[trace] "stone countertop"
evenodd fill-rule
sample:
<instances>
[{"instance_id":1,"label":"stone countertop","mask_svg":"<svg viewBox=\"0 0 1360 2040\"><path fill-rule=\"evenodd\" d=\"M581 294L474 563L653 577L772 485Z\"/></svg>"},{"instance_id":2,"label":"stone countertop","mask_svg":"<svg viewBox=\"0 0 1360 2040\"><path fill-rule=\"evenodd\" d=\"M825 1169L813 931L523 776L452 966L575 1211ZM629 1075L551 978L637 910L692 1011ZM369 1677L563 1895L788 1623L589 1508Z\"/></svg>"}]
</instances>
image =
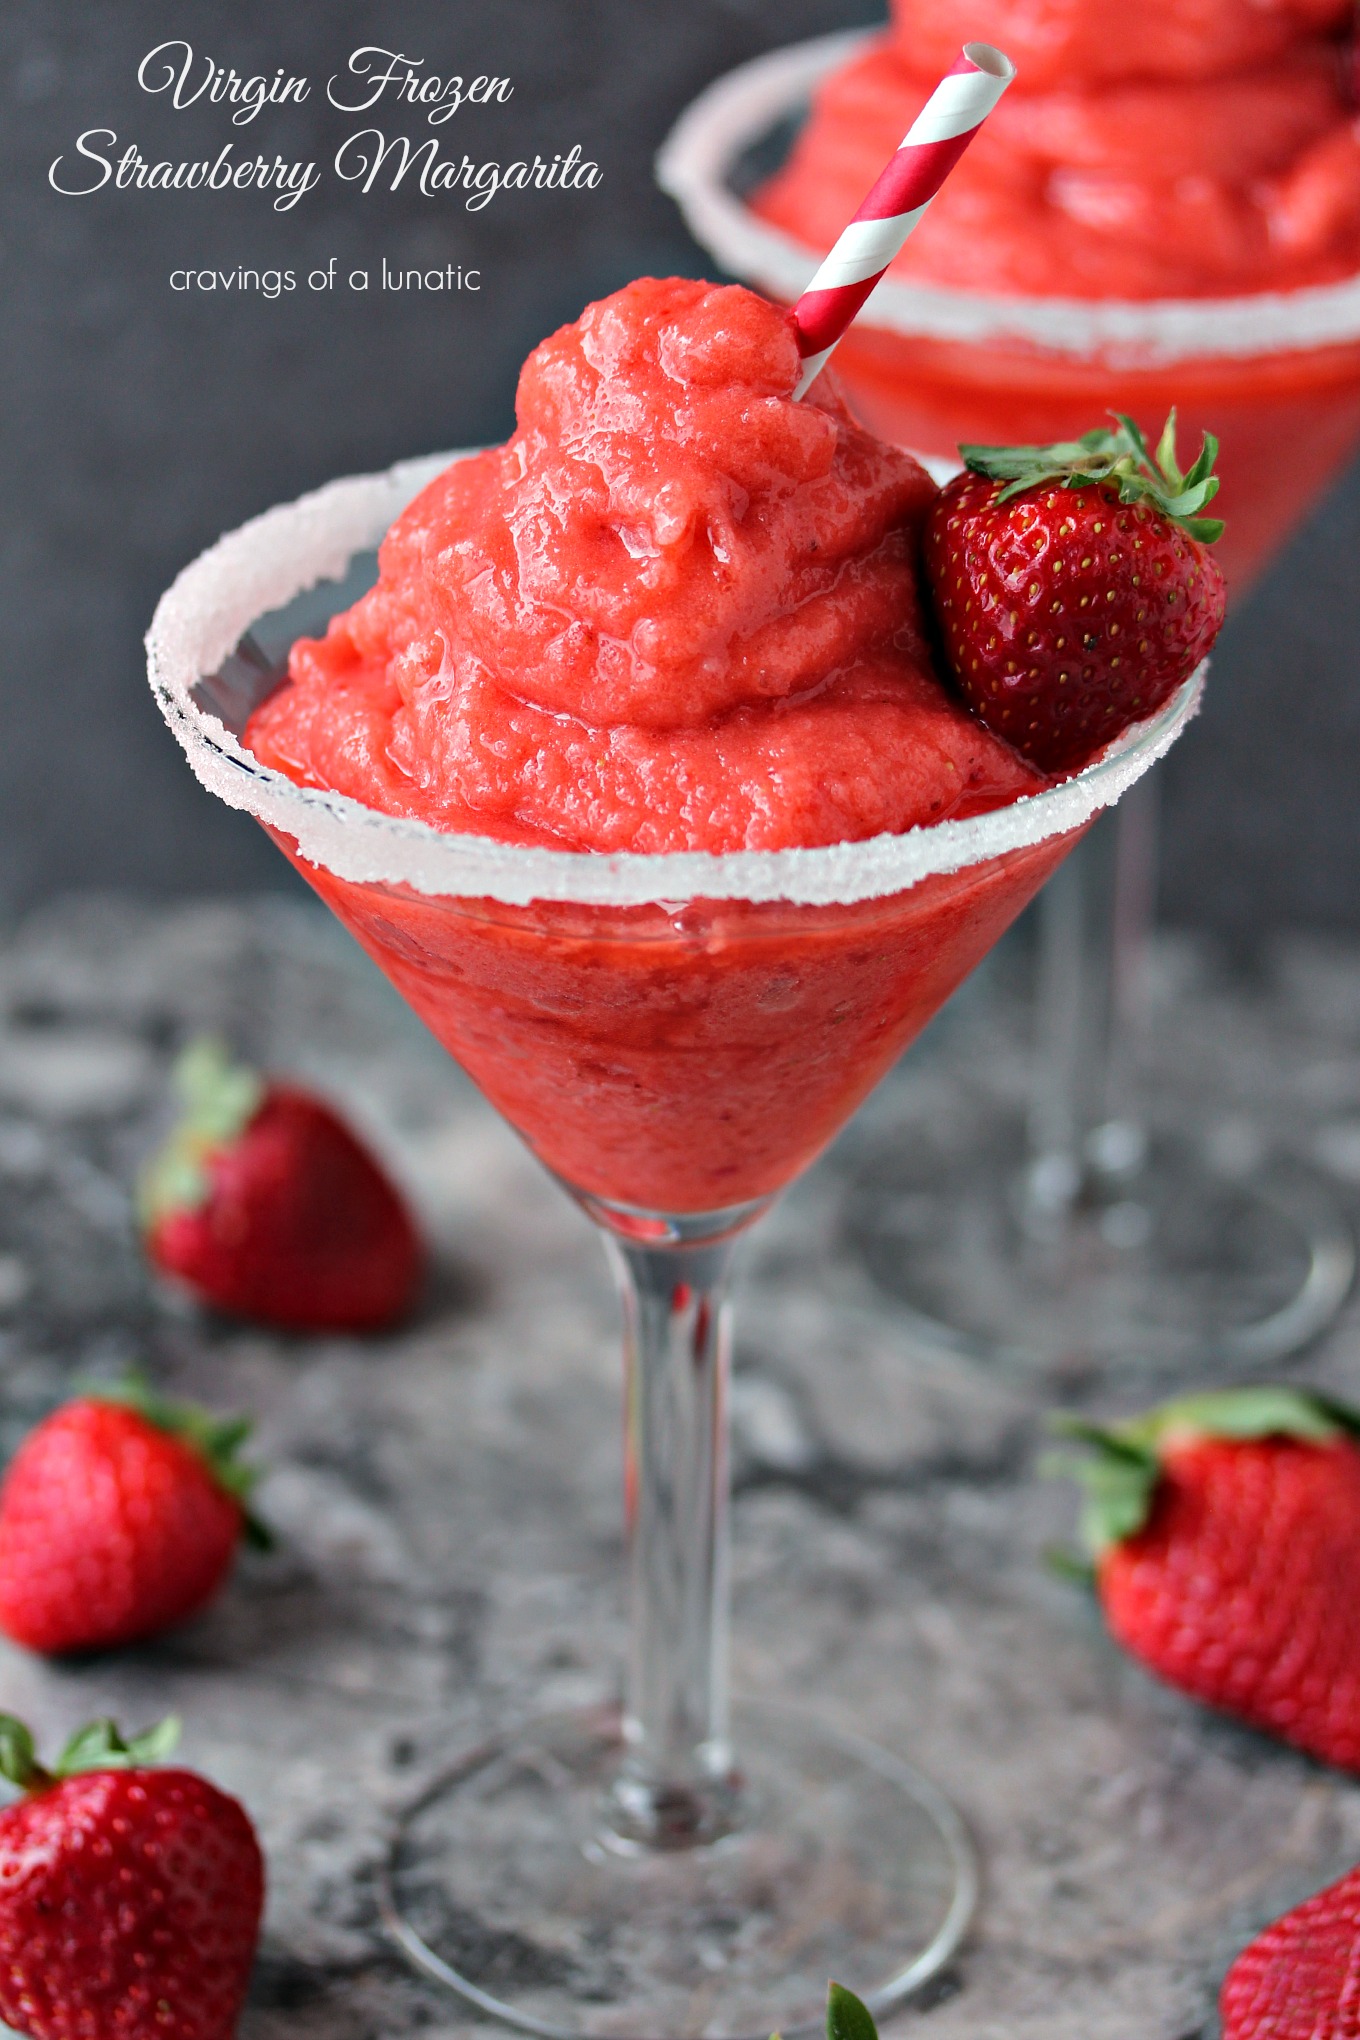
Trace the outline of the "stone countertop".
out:
<instances>
[{"instance_id":1,"label":"stone countertop","mask_svg":"<svg viewBox=\"0 0 1360 2040\"><path fill-rule=\"evenodd\" d=\"M0 949L0 1444L7 1453L75 1375L144 1361L172 1388L258 1416L262 1509L281 1535L276 1556L246 1557L208 1614L164 1642L72 1668L0 1646L0 1704L33 1720L45 1747L98 1712L138 1727L172 1709L184 1717L183 1756L247 1802L270 1858L264 1946L242 2040L435 2040L468 2030L460 2009L409 1975L376 1928L374 1875L387 1817L463 1744L507 1716L608 1695L622 1658L618 1331L605 1265L589 1228L329 920L291 902L157 909L106 899L71 901L20 927ZM966 1811L985 1856L985 1898L965 1949L900 2025L925 2021L936 2040L1186 2040L1213 2029L1213 2000L1226 1961L1256 1926L1360 1858L1360 1787L1197 1709L1120 1657L1085 1598L1045 1570L1043 1549L1071 1528L1072 1494L1034 1475L1051 1383L915 1351L858 1263L842 1217L860 1162L882 1128L979 1068L1003 1090L1023 1084L1024 1026L1008 953L969 991L748 1246L739 1301L734 1579L735 1680L746 1691L790 1696L920 1762ZM165 1117L168 1064L186 1035L202 1028L340 1098L416 1197L439 1264L419 1318L397 1338L282 1340L201 1318L148 1286L132 1240L128 1187ZM1159 1099L1174 1118L1200 1112L1212 1071L1219 1132L1249 1126L1331 1174L1336 1195L1354 1205L1360 1180L1360 952L1300 940L1245 980L1177 942L1158 951L1149 1034ZM1299 1372L1356 1394L1360 1335L1354 1306ZM1084 1386L1088 1406L1114 1410L1146 1399L1135 1371Z\"/></svg>"}]
</instances>

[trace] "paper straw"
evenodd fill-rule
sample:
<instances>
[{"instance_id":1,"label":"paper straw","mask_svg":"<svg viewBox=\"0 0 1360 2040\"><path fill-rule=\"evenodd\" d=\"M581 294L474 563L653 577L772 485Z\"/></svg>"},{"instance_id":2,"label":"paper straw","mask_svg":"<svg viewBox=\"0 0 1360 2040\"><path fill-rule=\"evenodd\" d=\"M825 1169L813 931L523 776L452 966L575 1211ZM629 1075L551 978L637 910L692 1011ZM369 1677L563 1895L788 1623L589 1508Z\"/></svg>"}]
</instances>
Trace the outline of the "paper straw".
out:
<instances>
[{"instance_id":1,"label":"paper straw","mask_svg":"<svg viewBox=\"0 0 1360 2040\"><path fill-rule=\"evenodd\" d=\"M793 309L793 317L804 365L794 396L799 399L814 380L951 171L1015 75L1015 67L1001 51L984 43L968 43L935 91Z\"/></svg>"}]
</instances>

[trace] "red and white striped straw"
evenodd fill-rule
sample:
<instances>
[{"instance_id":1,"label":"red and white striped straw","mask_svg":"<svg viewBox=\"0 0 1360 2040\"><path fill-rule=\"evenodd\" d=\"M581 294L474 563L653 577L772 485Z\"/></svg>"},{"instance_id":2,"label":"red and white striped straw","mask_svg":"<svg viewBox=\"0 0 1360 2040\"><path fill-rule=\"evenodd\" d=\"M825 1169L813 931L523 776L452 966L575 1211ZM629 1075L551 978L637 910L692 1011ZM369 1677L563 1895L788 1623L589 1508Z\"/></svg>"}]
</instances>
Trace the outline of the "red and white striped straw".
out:
<instances>
[{"instance_id":1,"label":"red and white striped straw","mask_svg":"<svg viewBox=\"0 0 1360 2040\"><path fill-rule=\"evenodd\" d=\"M794 396L799 399L811 384L1015 74L1015 67L1001 51L985 43L969 43L935 90L890 161L794 307L793 317L804 365Z\"/></svg>"}]
</instances>

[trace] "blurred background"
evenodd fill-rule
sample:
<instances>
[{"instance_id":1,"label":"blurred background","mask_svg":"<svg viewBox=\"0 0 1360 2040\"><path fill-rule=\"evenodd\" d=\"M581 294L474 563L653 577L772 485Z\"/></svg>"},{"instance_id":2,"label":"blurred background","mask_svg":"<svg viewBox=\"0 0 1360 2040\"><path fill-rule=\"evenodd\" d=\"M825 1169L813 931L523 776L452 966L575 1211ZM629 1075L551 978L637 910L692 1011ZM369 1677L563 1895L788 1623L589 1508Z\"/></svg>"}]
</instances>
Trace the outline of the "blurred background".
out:
<instances>
[{"instance_id":1,"label":"blurred background","mask_svg":"<svg viewBox=\"0 0 1360 2040\"><path fill-rule=\"evenodd\" d=\"M255 824L201 793L162 724L145 684L141 639L160 591L221 530L331 477L432 449L499 439L512 427L516 369L529 347L586 303L640 273L712 273L652 176L652 156L677 114L710 78L769 47L883 17L871 0L402 0L282 9L263 0L199 0L193 9L136 0L98 11L63 0L9 0L0 17L0 234L3 370L0 722L0 913L7 918L70 888L128 888L147 895L301 890ZM1354 670L1360 622L1360 471L1324 504L1227 629L1204 716L1164 767L1163 916L1245 947L1283 925L1360 930L1360 693ZM365 42L424 58L427 72L508 75L516 89L507 105L463 108L441 129L442 153L503 161L579 148L603 173L595 191L502 193L478 213L413 186L363 195L330 174L336 146L356 126L325 103L324 82ZM48 165L90 127L108 127L150 160L213 157L223 142L322 165L321 186L281 214L262 193L101 192L77 201L49 188ZM136 84L142 56L171 37L243 75L283 68L313 81L304 106L271 106L241 129L205 100L180 112ZM480 293L311 292L304 275L336 259L339 277L360 266L480 269ZM172 291L170 272L185 267L294 269L300 287L277 298ZM370 116L392 131L417 128L391 104Z\"/></svg>"}]
</instances>

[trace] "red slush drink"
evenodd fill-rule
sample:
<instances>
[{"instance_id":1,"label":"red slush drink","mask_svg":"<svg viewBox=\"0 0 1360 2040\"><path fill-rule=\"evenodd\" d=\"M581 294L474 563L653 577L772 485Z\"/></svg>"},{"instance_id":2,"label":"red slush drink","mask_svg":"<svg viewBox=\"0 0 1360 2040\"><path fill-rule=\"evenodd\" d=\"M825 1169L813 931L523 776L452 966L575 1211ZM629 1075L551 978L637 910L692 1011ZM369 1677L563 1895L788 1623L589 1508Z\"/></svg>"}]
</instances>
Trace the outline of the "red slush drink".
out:
<instances>
[{"instance_id":1,"label":"red slush drink","mask_svg":"<svg viewBox=\"0 0 1360 2040\"><path fill-rule=\"evenodd\" d=\"M777 852L859 842L976 818L1045 789L1043 776L975 721L938 679L918 586L919 528L936 489L911 456L875 440L848 416L829 377L797 404L798 351L785 317L748 291L678 281L635 283L536 349L520 378L517 431L506 446L456 463L416 498L383 542L378 585L318 639L294 646L288 683L251 718L246 740L258 758L296 780L441 829L578 852ZM808 1163L1042 883L1074 839L1070 829L880 897L827 906L735 900L613 908L446 899L298 866L444 1043L552 1170L583 1191L643 1210L691 1214L765 1199Z\"/></svg>"},{"instance_id":2,"label":"red slush drink","mask_svg":"<svg viewBox=\"0 0 1360 2040\"><path fill-rule=\"evenodd\" d=\"M347 882L297 859L299 868L438 1038L547 1166L577 1190L632 1209L677 1214L707 1212L768 1199L812 1161L1049 876L1075 839L1065 835L956 873L927 878L904 894L845 907L698 901L669 913L659 906L616 910L423 898L414 892Z\"/></svg>"},{"instance_id":3,"label":"red slush drink","mask_svg":"<svg viewBox=\"0 0 1360 2040\"><path fill-rule=\"evenodd\" d=\"M889 272L889 281L842 344L836 363L860 414L881 435L942 455L961 442L1012 443L1074 436L1110 406L1131 412L1154 434L1175 400L1187 445L1209 428L1222 437L1223 566L1239 592L1335 475L1360 437L1360 302L1339 322L1337 296L1360 275L1360 135L1354 114L1350 0L1155 0L1134 10L1115 0L1054 0L1040 9L1011 0L894 0L894 27L824 81L789 163L754 196L754 213L808 248L824 252L927 97L941 55L964 34L992 38L1017 62L1018 78ZM966 294L981 317L948 317L951 293ZM897 284L924 288L918 318ZM748 273L734 250L716 248L723 261Z\"/></svg>"},{"instance_id":4,"label":"red slush drink","mask_svg":"<svg viewBox=\"0 0 1360 2040\"><path fill-rule=\"evenodd\" d=\"M801 2029L833 1967L888 2004L950 1956L971 1913L976 1880L966 1832L934 1788L894 1758L767 1711L734 1761L726 1692L728 1273L735 1235L825 1140L1080 833L1177 735L1198 694L1140 654L1126 672L1145 720L1069 781L1050 784L971 718L936 674L916 577L920 532L950 518L916 463L855 426L829 386L795 404L801 362L789 322L765 300L695 284L639 285L592 310L530 358L509 446L459 463L414 499L411 473L350 478L252 521L193 563L160 602L147 642L152 687L204 784L260 818L450 1048L611 1234L626 1322L626 1498L633 1621L624 1723L595 1709L529 1725L484 1762L451 1766L397 1832L387 1890L411 1959L477 2005L546 2031L588 2028L599 2006L567 2002L602 1945L623 1955L603 2020L629 2030L693 2030L692 1949L718 1918L736 1923L723 1950L722 2003L706 1999L700 2024L747 2032L773 2001ZM500 2004L423 1941L430 1889L464 1912L492 1888L582 1956L554 1999ZM1172 572L1158 602L1118 547L1144 525L1138 504L1114 514L1101 602L1156 603L1146 648L1177 633L1190 581ZM377 588L294 654L285 688L258 705L277 672L272 647L341 607L336 587L388 527ZM1077 527L1107 510L1071 499L1052 536L1064 556ZM1169 530L1144 559L1154 574L1180 547Z\"/></svg>"}]
</instances>

